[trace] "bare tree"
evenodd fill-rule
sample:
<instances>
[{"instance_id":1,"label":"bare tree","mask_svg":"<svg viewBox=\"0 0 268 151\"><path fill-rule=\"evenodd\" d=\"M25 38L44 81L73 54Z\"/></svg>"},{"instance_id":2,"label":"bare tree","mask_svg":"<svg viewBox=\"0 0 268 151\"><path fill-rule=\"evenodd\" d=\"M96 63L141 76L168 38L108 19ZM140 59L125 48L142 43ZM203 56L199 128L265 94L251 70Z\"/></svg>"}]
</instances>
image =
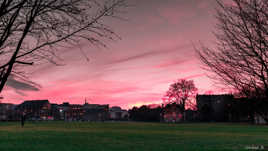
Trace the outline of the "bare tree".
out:
<instances>
[{"instance_id":1,"label":"bare tree","mask_svg":"<svg viewBox=\"0 0 268 151\"><path fill-rule=\"evenodd\" d=\"M180 79L174 83L170 85L169 89L166 93L165 97L166 97L164 104L169 104L176 103L183 114L183 117L185 117L184 113L185 113L185 107L195 109L196 103L195 105L194 98L195 94L196 96L197 90L197 89L194 84L193 80L190 80Z\"/></svg>"},{"instance_id":2,"label":"bare tree","mask_svg":"<svg viewBox=\"0 0 268 151\"><path fill-rule=\"evenodd\" d=\"M0 92L2 91L10 74L19 74L23 71L21 66L29 65L33 65L33 63L41 59L44 59L52 63L55 63L54 58L55 60L57 50L62 47L66 47L76 45L81 41L86 40L92 44L97 45L105 46L105 40L119 38L110 27L105 24L105 20L109 18L119 18L117 13L122 13L120 8L126 7L126 0L0 0Z\"/></svg>"},{"instance_id":3,"label":"bare tree","mask_svg":"<svg viewBox=\"0 0 268 151\"><path fill-rule=\"evenodd\" d=\"M233 3L227 4L222 1L217 1L219 6L216 17L217 21L215 36L217 41L215 50L204 46L197 51L202 61L206 66L208 70L215 74L215 78L221 82L240 92L244 96L251 98L259 99L268 98L268 5L267 0L232 0Z\"/></svg>"}]
</instances>

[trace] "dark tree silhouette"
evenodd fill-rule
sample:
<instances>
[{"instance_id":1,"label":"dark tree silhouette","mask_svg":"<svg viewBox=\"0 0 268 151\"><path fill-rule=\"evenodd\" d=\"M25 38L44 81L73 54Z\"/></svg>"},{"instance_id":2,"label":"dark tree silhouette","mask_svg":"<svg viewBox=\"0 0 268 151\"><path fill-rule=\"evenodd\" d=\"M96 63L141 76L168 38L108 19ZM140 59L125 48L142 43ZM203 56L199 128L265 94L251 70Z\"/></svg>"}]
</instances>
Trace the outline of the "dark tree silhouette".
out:
<instances>
[{"instance_id":1,"label":"dark tree silhouette","mask_svg":"<svg viewBox=\"0 0 268 151\"><path fill-rule=\"evenodd\" d=\"M153 108L149 108L148 106L144 105L138 108L139 107L133 107L133 108L129 110L130 118L131 120L135 121L139 121L156 122L160 122L160 116L162 109L161 107Z\"/></svg>"},{"instance_id":2,"label":"dark tree silhouette","mask_svg":"<svg viewBox=\"0 0 268 151\"><path fill-rule=\"evenodd\" d=\"M193 80L191 80L179 79L178 81L170 85L169 89L166 93L165 97L164 104L169 104L176 103L179 107L179 108L183 115L184 116L183 119L185 118L184 113L185 113L185 109L186 107L194 109L196 108L196 103L194 102L194 98L197 92L197 89L194 84Z\"/></svg>"},{"instance_id":3,"label":"dark tree silhouette","mask_svg":"<svg viewBox=\"0 0 268 151\"><path fill-rule=\"evenodd\" d=\"M58 48L71 46L79 44L80 41L86 40L92 44L97 45L105 46L104 39L111 39L120 38L103 22L108 18L118 17L118 13L121 13L119 8L126 7L126 0L0 0L0 92L2 91L10 74L20 75L23 71L22 66L27 65L33 65L34 62L41 60L46 60L54 64Z\"/></svg>"},{"instance_id":4,"label":"dark tree silhouette","mask_svg":"<svg viewBox=\"0 0 268 151\"><path fill-rule=\"evenodd\" d=\"M219 6L216 17L218 22L216 26L216 32L214 32L217 44L215 49L213 49L203 46L197 51L202 61L206 66L208 70L216 75L212 77L242 93L241 95L251 98L255 98L255 100L265 100L268 96L268 5L267 0L232 0L230 4L227 4L222 1L217 1Z\"/></svg>"}]
</instances>

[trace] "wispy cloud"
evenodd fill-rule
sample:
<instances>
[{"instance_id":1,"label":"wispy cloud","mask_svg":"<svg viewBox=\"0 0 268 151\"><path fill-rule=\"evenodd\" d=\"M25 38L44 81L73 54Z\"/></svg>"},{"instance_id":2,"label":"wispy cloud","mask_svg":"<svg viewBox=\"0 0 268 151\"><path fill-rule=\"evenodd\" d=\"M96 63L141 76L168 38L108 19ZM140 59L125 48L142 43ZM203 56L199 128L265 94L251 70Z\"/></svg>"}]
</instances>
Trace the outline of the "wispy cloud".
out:
<instances>
[{"instance_id":1,"label":"wispy cloud","mask_svg":"<svg viewBox=\"0 0 268 151\"><path fill-rule=\"evenodd\" d=\"M169 60L165 62L159 64L153 67L158 68L167 68L167 67L179 65L190 61L189 59L183 59L177 58L177 60Z\"/></svg>"},{"instance_id":2,"label":"wispy cloud","mask_svg":"<svg viewBox=\"0 0 268 151\"><path fill-rule=\"evenodd\" d=\"M140 59L148 58L151 57L155 57L161 55L159 56L166 55L170 55L170 53L179 53L185 49L186 48L188 48L192 46L188 44L184 44L186 45L175 46L177 47L171 48L151 50L147 50L147 51L143 53L139 53L139 51L138 50L136 55L134 55L118 59L116 59L110 62L107 62L107 64L113 64L122 63L130 61L134 61Z\"/></svg>"},{"instance_id":3,"label":"wispy cloud","mask_svg":"<svg viewBox=\"0 0 268 151\"><path fill-rule=\"evenodd\" d=\"M6 84L9 87L13 88L17 91L39 91L41 86L31 81L27 80L19 79L14 79L16 78L12 75L10 75Z\"/></svg>"},{"instance_id":4,"label":"wispy cloud","mask_svg":"<svg viewBox=\"0 0 268 151\"><path fill-rule=\"evenodd\" d=\"M80 47L74 47L69 50L64 50L62 56L65 66L55 66L48 64L38 66L31 76L32 80L42 85L42 88L34 83L21 80L11 77L7 83L8 87L15 91L11 92L9 88L5 94L5 99L19 102L25 99L48 99L52 102L58 102L69 101L72 103L83 103L85 98L91 98L91 103L105 103L113 105L118 105L128 108L135 104L149 104L161 101L162 96L168 88L169 84L180 78L193 79L202 92L211 89L209 80L204 75L197 58L194 54L193 46L191 42L201 40L207 42L210 38L211 27L213 22L209 10L213 9L215 0L138 0L136 6L127 14L131 21L129 22L111 22L110 24L124 40L113 43L109 51L90 47L86 44L82 46L83 52L78 54ZM89 56L89 62L83 55Z\"/></svg>"}]
</instances>

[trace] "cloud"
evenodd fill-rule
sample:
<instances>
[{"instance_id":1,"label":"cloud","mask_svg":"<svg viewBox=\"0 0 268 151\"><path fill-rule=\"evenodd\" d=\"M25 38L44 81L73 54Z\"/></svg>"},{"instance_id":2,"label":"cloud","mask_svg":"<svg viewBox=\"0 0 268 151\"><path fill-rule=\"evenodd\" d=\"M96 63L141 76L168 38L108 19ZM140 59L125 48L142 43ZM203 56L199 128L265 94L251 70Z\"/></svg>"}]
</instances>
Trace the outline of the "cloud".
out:
<instances>
[{"instance_id":1,"label":"cloud","mask_svg":"<svg viewBox=\"0 0 268 151\"><path fill-rule=\"evenodd\" d=\"M200 64L194 52L192 43L196 41L208 42L212 38L210 33L212 28L213 23L212 13L208 13L214 6L215 0L137 0L137 6L127 15L131 21L123 23L121 22L111 23L111 27L115 28L117 33L123 37L122 41L117 42L109 46L109 50L89 47L87 44L81 46L85 52L79 53L80 48L76 47L63 49L61 55L64 59L65 66L54 66L51 64L44 64L40 65L32 72L31 77L33 80L42 85L42 89L33 83L26 82L15 77L11 77L8 82L8 87L12 87L5 92L5 100L17 102L28 99L48 99L52 102L61 103L68 100L71 103L84 103L85 97L90 98L90 103L95 103L117 105L128 108L136 104L150 104L160 102L163 95L173 81L179 78L194 79L196 85L201 92L214 88L208 78L201 73L205 72L199 68ZM89 55L90 59L89 63L82 55Z\"/></svg>"},{"instance_id":2,"label":"cloud","mask_svg":"<svg viewBox=\"0 0 268 151\"><path fill-rule=\"evenodd\" d=\"M190 61L189 59L179 59L179 58L176 60L169 60L165 62L159 64L153 67L157 68L164 68L176 65L179 65L184 63Z\"/></svg>"},{"instance_id":3,"label":"cloud","mask_svg":"<svg viewBox=\"0 0 268 151\"><path fill-rule=\"evenodd\" d=\"M162 49L149 51L142 53L130 56L127 57L114 60L115 61L108 62L108 64L114 64L123 63L128 61L132 61L145 58L150 57L161 55L170 55L170 53L178 52L182 50L191 46L192 45L186 44L178 46L168 49L167 48Z\"/></svg>"},{"instance_id":4,"label":"cloud","mask_svg":"<svg viewBox=\"0 0 268 151\"><path fill-rule=\"evenodd\" d=\"M15 90L18 94L25 95L20 91L39 91L41 86L31 81L26 80L24 79L20 79L16 78L12 75L10 75L6 84L7 86L15 89Z\"/></svg>"}]
</instances>

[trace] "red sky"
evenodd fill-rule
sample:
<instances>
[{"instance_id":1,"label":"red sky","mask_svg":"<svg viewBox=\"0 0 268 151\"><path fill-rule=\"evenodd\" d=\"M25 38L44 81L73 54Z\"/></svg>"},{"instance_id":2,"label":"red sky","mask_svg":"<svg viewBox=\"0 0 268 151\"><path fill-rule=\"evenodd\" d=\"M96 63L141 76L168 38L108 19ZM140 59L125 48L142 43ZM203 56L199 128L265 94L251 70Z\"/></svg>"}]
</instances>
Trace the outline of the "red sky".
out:
<instances>
[{"instance_id":1,"label":"red sky","mask_svg":"<svg viewBox=\"0 0 268 151\"><path fill-rule=\"evenodd\" d=\"M50 64L46 64L36 65L29 73L30 80L38 84L39 88L35 89L19 83L15 83L10 80L8 85L2 94L4 98L2 102L20 103L24 100L41 99L49 99L50 102L61 103L67 101L71 103L84 103L85 98L91 103L110 104L111 106L118 105L124 108L129 108L135 105L157 103L161 103L161 99L171 83L180 78L193 79L200 93L204 93L209 91L220 92L206 76L205 71L201 69L201 65L193 48L193 44L198 45L199 42L209 45L214 42L212 33L215 24L214 13L214 9L216 5L215 0L133 0L134 6L128 9L128 14L121 15L129 21L110 20L106 22L123 38L115 42L108 42L108 48L97 48L85 43L79 47L67 48L63 49L60 57L65 60L59 61L65 66L57 66ZM89 58L89 62L84 55L84 53Z\"/></svg>"}]
</instances>

